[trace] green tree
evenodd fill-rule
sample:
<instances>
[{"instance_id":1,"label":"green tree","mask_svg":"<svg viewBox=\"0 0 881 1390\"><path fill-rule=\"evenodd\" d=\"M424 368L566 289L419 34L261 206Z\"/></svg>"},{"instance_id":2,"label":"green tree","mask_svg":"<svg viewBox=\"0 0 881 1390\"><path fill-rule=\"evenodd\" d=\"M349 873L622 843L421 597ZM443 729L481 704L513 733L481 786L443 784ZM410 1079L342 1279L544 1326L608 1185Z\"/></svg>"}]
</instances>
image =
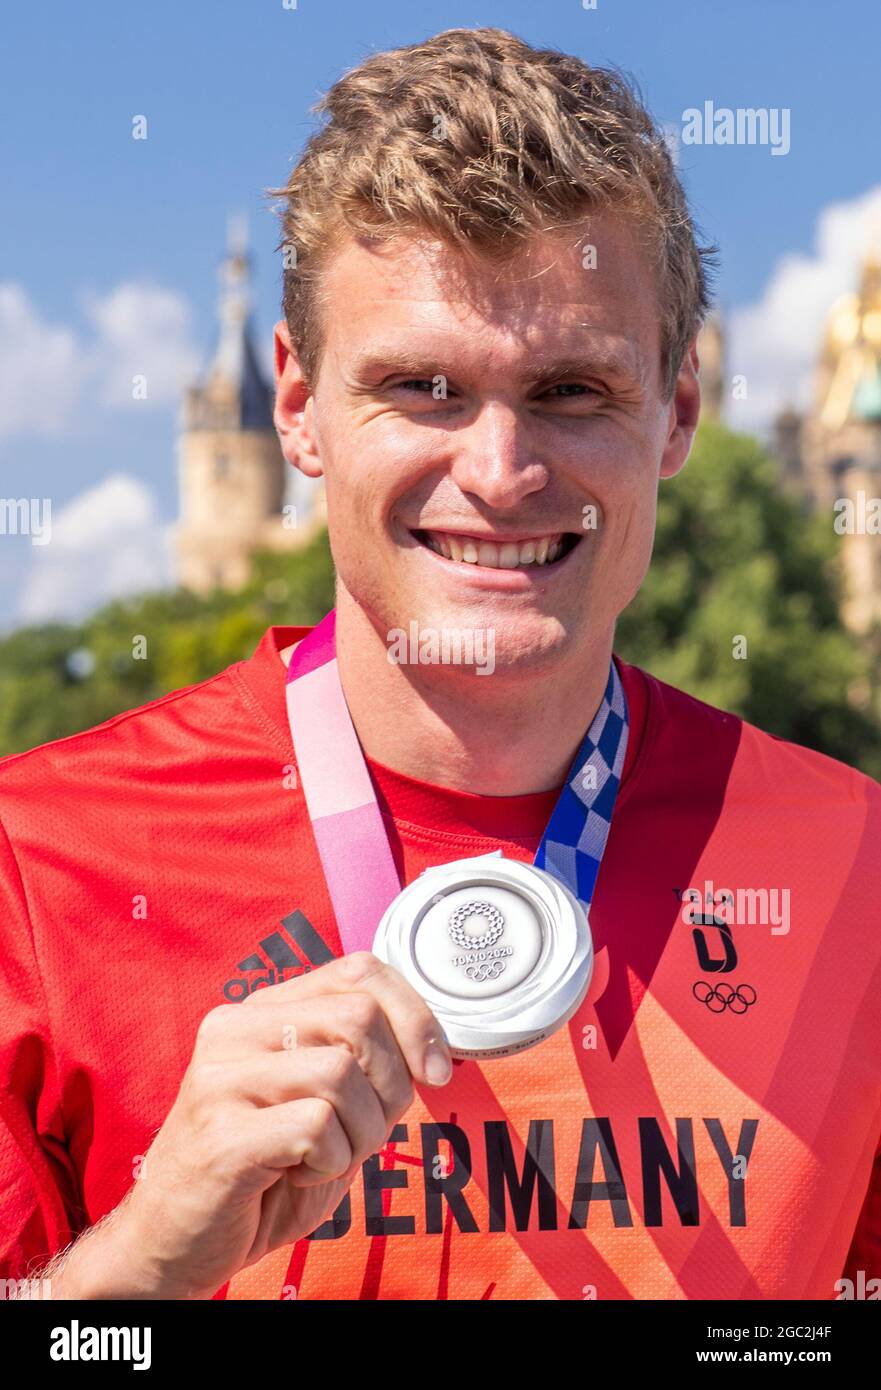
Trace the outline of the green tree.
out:
<instances>
[{"instance_id":1,"label":"green tree","mask_svg":"<svg viewBox=\"0 0 881 1390\"><path fill-rule=\"evenodd\" d=\"M813 517L779 486L776 465L755 440L709 422L701 426L688 466L674 479L661 482L654 558L644 586L619 622L616 648L622 656L709 703L738 714L766 730L846 761L877 777L881 774L881 728L871 712L871 695L876 686L871 642L860 644L842 628L839 617L841 590L838 539L829 518Z\"/></svg>"},{"instance_id":2,"label":"green tree","mask_svg":"<svg viewBox=\"0 0 881 1390\"><path fill-rule=\"evenodd\" d=\"M83 730L173 690L199 682L251 654L268 625L313 625L333 606L333 568L325 531L300 551L256 556L249 585L238 592L219 591L202 598L182 589L109 604L80 624L27 627L0 639L0 754L8 754ZM138 639L146 641L146 659L137 659Z\"/></svg>"}]
</instances>

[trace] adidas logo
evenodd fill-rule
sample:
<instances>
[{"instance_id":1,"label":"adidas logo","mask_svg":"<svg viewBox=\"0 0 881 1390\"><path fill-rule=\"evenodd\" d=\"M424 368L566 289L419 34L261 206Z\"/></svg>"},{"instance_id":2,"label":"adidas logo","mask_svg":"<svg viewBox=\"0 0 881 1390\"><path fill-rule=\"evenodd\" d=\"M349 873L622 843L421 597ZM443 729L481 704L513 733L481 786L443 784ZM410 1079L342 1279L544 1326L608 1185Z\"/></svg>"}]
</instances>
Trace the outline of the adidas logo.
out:
<instances>
[{"instance_id":1,"label":"adidas logo","mask_svg":"<svg viewBox=\"0 0 881 1390\"><path fill-rule=\"evenodd\" d=\"M281 921L284 932L276 931L259 942L260 953L255 953L238 962L236 968L241 974L226 981L223 987L223 994L228 1003L240 1002L260 988L265 988L302 974L333 959L334 955L325 942L302 912L296 909Z\"/></svg>"}]
</instances>

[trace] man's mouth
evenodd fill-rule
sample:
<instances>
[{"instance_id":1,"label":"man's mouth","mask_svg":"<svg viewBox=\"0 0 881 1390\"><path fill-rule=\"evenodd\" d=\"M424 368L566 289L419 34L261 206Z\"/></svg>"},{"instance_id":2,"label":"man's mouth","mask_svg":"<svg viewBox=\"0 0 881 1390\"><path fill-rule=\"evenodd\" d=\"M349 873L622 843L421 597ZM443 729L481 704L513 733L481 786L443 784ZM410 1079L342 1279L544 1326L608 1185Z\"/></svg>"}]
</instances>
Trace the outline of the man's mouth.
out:
<instances>
[{"instance_id":1,"label":"man's mouth","mask_svg":"<svg viewBox=\"0 0 881 1390\"><path fill-rule=\"evenodd\" d=\"M453 562L497 569L528 569L551 566L566 557L582 538L573 532L552 533L524 538L491 540L486 537L433 530L414 530L411 534L423 545Z\"/></svg>"}]
</instances>

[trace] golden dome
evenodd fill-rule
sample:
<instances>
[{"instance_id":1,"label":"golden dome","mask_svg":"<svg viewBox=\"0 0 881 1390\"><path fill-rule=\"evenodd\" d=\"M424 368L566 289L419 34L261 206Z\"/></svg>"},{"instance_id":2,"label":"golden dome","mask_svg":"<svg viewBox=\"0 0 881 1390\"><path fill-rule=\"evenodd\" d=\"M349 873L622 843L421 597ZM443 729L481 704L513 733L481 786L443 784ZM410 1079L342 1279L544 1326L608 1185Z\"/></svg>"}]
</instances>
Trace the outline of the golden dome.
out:
<instances>
[{"instance_id":1,"label":"golden dome","mask_svg":"<svg viewBox=\"0 0 881 1390\"><path fill-rule=\"evenodd\" d=\"M834 304L827 319L823 356L826 391L818 404L821 421L828 429L839 429L850 418L866 418L858 388L876 380L881 372L881 248L873 247L863 262L858 292L842 295Z\"/></svg>"}]
</instances>

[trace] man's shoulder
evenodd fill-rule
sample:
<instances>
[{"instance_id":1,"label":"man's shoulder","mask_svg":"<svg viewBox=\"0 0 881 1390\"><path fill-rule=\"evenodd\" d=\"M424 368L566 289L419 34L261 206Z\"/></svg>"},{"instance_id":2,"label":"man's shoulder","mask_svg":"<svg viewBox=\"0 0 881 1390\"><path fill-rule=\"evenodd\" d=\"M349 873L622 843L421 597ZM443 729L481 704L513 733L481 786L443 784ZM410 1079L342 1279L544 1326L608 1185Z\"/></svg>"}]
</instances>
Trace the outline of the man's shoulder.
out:
<instances>
[{"instance_id":1,"label":"man's shoulder","mask_svg":"<svg viewBox=\"0 0 881 1390\"><path fill-rule=\"evenodd\" d=\"M239 662L199 682L173 690L79 732L0 758L0 822L18 807L31 806L39 799L45 814L66 790L75 791L107 778L109 784L117 780L134 779L149 768L185 757L188 731L197 739L200 731L218 723L221 708L237 697L231 677Z\"/></svg>"},{"instance_id":2,"label":"man's shoulder","mask_svg":"<svg viewBox=\"0 0 881 1390\"><path fill-rule=\"evenodd\" d=\"M838 759L765 730L747 720L715 706L669 684L642 668L631 667L646 684L648 709L646 734L656 745L667 746L671 756L683 757L697 770L729 765L732 772L736 761L738 787L752 789L758 799L810 802L821 811L834 802L859 800L881 805L881 784L858 769Z\"/></svg>"}]
</instances>

